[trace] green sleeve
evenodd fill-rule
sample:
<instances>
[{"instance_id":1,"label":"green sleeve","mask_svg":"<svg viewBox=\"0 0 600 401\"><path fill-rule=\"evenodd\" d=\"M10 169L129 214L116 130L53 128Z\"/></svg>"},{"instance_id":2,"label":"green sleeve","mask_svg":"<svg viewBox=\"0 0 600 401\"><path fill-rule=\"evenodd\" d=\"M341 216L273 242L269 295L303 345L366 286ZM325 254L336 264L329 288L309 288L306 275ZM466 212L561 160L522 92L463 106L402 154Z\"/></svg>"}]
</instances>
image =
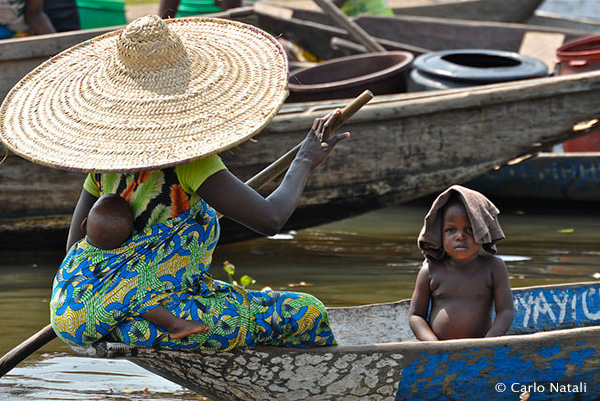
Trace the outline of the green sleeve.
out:
<instances>
[{"instance_id":1,"label":"green sleeve","mask_svg":"<svg viewBox=\"0 0 600 401\"><path fill-rule=\"evenodd\" d=\"M181 165L175 166L175 171L184 191L189 194L194 194L196 191L207 178L219 171L226 169L226 167L218 155L214 155Z\"/></svg>"},{"instance_id":2,"label":"green sleeve","mask_svg":"<svg viewBox=\"0 0 600 401\"><path fill-rule=\"evenodd\" d=\"M95 179L95 175L93 174L88 174L84 182L83 187L87 192L96 197L100 197L100 195L98 187Z\"/></svg>"}]
</instances>

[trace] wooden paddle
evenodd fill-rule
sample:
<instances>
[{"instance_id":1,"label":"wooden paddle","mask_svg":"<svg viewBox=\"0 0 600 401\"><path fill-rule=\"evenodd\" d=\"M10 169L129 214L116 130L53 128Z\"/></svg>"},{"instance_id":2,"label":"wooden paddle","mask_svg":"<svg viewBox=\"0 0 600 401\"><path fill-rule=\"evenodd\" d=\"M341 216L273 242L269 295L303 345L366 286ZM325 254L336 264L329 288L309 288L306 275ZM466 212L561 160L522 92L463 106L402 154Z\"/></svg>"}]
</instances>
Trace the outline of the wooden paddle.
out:
<instances>
[{"instance_id":1,"label":"wooden paddle","mask_svg":"<svg viewBox=\"0 0 600 401\"><path fill-rule=\"evenodd\" d=\"M25 359L52 340L57 337L51 325L49 324L32 336L5 354L0 360L0 378L8 372ZM290 165L302 144L302 142L282 156L245 183L256 190L261 188L284 172ZM342 111L340 116L337 120L334 130L338 128L344 123L363 106L373 98L373 94L367 90L360 95L345 107Z\"/></svg>"},{"instance_id":2,"label":"wooden paddle","mask_svg":"<svg viewBox=\"0 0 600 401\"><path fill-rule=\"evenodd\" d=\"M315 2L341 26L344 28L354 37L371 52L384 52L387 50L363 29L342 12L338 7L329 0L315 0Z\"/></svg>"}]
</instances>

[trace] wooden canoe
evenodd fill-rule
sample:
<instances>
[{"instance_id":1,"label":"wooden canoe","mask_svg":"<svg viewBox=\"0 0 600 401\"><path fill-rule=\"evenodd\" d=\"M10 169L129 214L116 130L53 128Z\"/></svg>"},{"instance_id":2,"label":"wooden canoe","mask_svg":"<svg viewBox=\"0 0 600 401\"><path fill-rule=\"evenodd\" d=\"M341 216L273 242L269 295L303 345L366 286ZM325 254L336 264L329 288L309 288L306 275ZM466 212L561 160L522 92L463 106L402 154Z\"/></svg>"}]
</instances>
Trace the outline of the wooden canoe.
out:
<instances>
[{"instance_id":1,"label":"wooden canoe","mask_svg":"<svg viewBox=\"0 0 600 401\"><path fill-rule=\"evenodd\" d=\"M523 22L532 16L543 0L388 0L387 3L396 15L426 16L442 18L478 20L509 22ZM299 9L322 12L318 5L311 1L296 1L292 0L284 3Z\"/></svg>"},{"instance_id":2,"label":"wooden canoe","mask_svg":"<svg viewBox=\"0 0 600 401\"><path fill-rule=\"evenodd\" d=\"M597 15L596 18L568 17L555 12L538 11L532 17L527 20L528 24L552 27L581 30L589 32L592 34L597 34L600 30L600 20Z\"/></svg>"},{"instance_id":3,"label":"wooden canoe","mask_svg":"<svg viewBox=\"0 0 600 401\"><path fill-rule=\"evenodd\" d=\"M297 210L286 227L295 229L322 224L377 208L408 201L443 189L453 183L465 182L515 158L538 152L542 149L576 135L575 124L600 117L600 71L591 73L561 77L554 77L452 90L380 96L371 101L343 127L352 133L352 138L339 145L332 157L311 176ZM58 171L34 164L10 154L0 168L0 209L2 247L20 246L41 247L44 243L18 224L21 219L33 216L70 215L81 190L83 175ZM221 155L231 171L242 179L247 180L302 140L314 119L337 107L344 107L346 100L285 105L279 114L257 138ZM225 219L223 223L223 238L225 242L251 238L251 232ZM49 238L57 240L56 231Z\"/></svg>"},{"instance_id":4,"label":"wooden canoe","mask_svg":"<svg viewBox=\"0 0 600 401\"><path fill-rule=\"evenodd\" d=\"M330 222L377 208L408 201L443 189L453 183L466 181L516 157L532 153L572 136L574 124L600 116L600 74L588 74L577 77L553 78L451 91L379 96L359 112L345 127L354 137L340 145L330 160L312 175L298 209L285 229L296 229ZM63 248L73 208L81 190L83 175L58 171L30 163L13 155L8 155L0 171L0 248ZM303 139L313 120L336 107L344 107L345 100L286 105L275 119L257 139L222 155L229 168L243 179L248 179ZM113 28L106 28L0 41L0 83L8 85L0 89L0 99L15 82L33 67L66 48ZM261 26L259 13L251 6L217 15ZM222 241L227 242L251 238L251 232L224 219Z\"/></svg>"},{"instance_id":5,"label":"wooden canoe","mask_svg":"<svg viewBox=\"0 0 600 401\"><path fill-rule=\"evenodd\" d=\"M576 1L562 0L546 0L541 6L537 8L532 17L527 20L527 23L542 25L570 28L589 30L595 32L600 32L600 3L596 0L580 0Z\"/></svg>"},{"instance_id":6,"label":"wooden canoe","mask_svg":"<svg viewBox=\"0 0 600 401\"><path fill-rule=\"evenodd\" d=\"M470 188L480 191L492 199L507 200L515 199L524 200L563 202L600 202L600 152L578 153L541 153L535 157L491 171L464 184Z\"/></svg>"},{"instance_id":7,"label":"wooden canoe","mask_svg":"<svg viewBox=\"0 0 600 401\"><path fill-rule=\"evenodd\" d=\"M535 46L550 52L550 57L555 58L555 50L563 42L590 35L590 31L554 27L536 26L523 24L479 21L473 21L411 16L400 16L388 17L361 15L353 20L388 50L406 50L419 54L425 51L434 51L456 49L491 49L518 52L527 41L536 40ZM333 38L353 40L346 30L340 27L327 16L317 12L277 5L257 3L255 7L259 25L265 30L297 44L319 58L329 59L349 54L342 49L336 49L331 43ZM547 44L557 43L559 39L558 46L547 49Z\"/></svg>"},{"instance_id":8,"label":"wooden canoe","mask_svg":"<svg viewBox=\"0 0 600 401\"><path fill-rule=\"evenodd\" d=\"M596 282L522 288L513 290L515 317L507 336L493 338L453 340L440 342L417 342L408 326L409 300L388 303L329 309L333 328L340 346L299 349L268 346L225 352L156 350L103 342L91 347L72 347L75 353L86 356L108 358L125 358L153 372L214 400L324 400L517 400L523 392L528 391L532 399L588 400L600 398L600 357L600 284Z\"/></svg>"},{"instance_id":9,"label":"wooden canoe","mask_svg":"<svg viewBox=\"0 0 600 401\"><path fill-rule=\"evenodd\" d=\"M600 71L586 74L546 78L452 90L380 96L372 100L343 127L353 134L349 140L340 144L330 159L312 174L296 211L287 225L287 229L308 227L343 218L377 208L408 201L443 189L453 183L465 182L515 158L536 153L542 149L577 134L574 129L577 123L600 117ZM83 175L58 171L30 163L11 154L0 168L0 216L5 219L2 246L7 247L18 238L16 245L43 246L42 241L30 242L27 235L19 236L14 218L32 216L69 215L81 190ZM242 179L247 180L302 140L314 119L337 107L344 107L346 100L285 105L279 114L257 138L221 155L231 171ZM225 219L223 223L223 240L227 242L250 238L250 232Z\"/></svg>"}]
</instances>

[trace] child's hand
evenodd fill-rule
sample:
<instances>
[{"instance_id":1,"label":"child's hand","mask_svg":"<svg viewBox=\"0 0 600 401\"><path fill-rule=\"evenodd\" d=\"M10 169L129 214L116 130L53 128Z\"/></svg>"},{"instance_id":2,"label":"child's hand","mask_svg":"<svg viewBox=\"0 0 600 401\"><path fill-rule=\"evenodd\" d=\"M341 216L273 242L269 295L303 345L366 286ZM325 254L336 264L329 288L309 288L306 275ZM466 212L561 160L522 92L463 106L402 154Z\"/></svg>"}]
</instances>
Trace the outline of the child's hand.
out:
<instances>
[{"instance_id":1,"label":"child's hand","mask_svg":"<svg viewBox=\"0 0 600 401\"><path fill-rule=\"evenodd\" d=\"M312 170L316 168L324 162L338 142L349 137L351 135L347 132L331 136L332 131L335 123L341 114L341 110L337 109L322 118L315 119L312 127L301 147L298 154L298 157L304 158L310 161Z\"/></svg>"}]
</instances>

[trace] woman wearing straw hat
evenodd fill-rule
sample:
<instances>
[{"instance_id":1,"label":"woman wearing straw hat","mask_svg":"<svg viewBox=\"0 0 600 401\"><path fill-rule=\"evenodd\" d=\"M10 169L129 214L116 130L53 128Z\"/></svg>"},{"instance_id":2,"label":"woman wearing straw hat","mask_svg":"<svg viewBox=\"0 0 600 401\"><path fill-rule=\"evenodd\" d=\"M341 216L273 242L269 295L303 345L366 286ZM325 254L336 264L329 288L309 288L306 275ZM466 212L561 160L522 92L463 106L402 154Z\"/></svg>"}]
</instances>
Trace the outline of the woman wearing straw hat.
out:
<instances>
[{"instance_id":1,"label":"woman wearing straw hat","mask_svg":"<svg viewBox=\"0 0 600 401\"><path fill-rule=\"evenodd\" d=\"M51 322L58 336L70 344L89 344L103 338L141 346L222 350L264 344L307 346L336 344L322 303L306 293L248 290L212 279L207 272L220 232L215 210L263 234L274 234L282 227L296 206L310 171L322 163L337 143L349 134L330 135L339 112L317 119L279 187L265 199L228 172L217 154L241 143L261 131L276 114L287 95L287 59L277 40L256 28L232 21L193 18L164 21L154 15L131 22L125 29L97 37L65 51L37 68L13 88L0 110L3 142L10 150L32 161L57 168L89 173L73 216L67 247L69 251L55 278L51 304ZM111 251L93 247L84 236L80 224L100 195L117 193L128 201L134 213L135 234L123 245ZM180 318L204 322L211 330L181 339L172 339L164 328L143 319L140 315L161 305Z\"/></svg>"}]
</instances>

